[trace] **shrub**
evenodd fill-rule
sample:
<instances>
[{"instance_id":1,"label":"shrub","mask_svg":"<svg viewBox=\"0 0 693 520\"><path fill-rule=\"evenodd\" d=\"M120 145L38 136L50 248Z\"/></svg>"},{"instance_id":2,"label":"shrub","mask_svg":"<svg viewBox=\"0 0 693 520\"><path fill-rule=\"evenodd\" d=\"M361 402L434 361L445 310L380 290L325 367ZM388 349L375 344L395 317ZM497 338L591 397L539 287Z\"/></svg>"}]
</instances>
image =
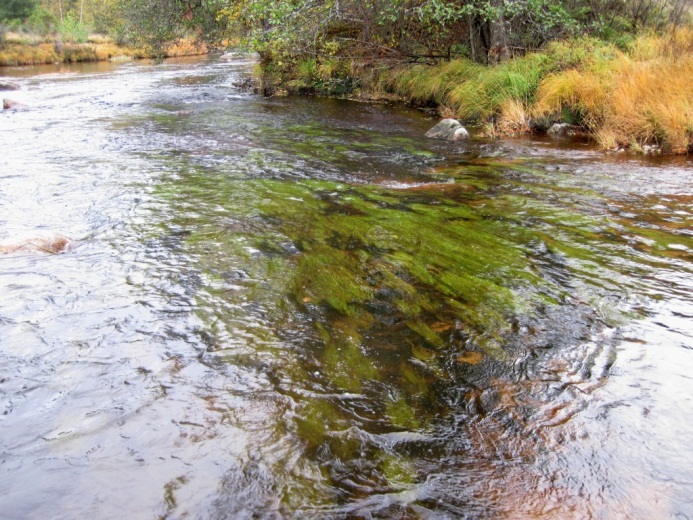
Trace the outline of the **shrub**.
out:
<instances>
[{"instance_id":1,"label":"shrub","mask_svg":"<svg viewBox=\"0 0 693 520\"><path fill-rule=\"evenodd\" d=\"M89 29L77 17L74 13L70 12L58 23L58 32L63 41L82 43L86 43L89 36Z\"/></svg>"},{"instance_id":2,"label":"shrub","mask_svg":"<svg viewBox=\"0 0 693 520\"><path fill-rule=\"evenodd\" d=\"M25 27L30 30L41 35L46 35L53 32L58 24L56 17L40 5L31 13L25 24Z\"/></svg>"}]
</instances>

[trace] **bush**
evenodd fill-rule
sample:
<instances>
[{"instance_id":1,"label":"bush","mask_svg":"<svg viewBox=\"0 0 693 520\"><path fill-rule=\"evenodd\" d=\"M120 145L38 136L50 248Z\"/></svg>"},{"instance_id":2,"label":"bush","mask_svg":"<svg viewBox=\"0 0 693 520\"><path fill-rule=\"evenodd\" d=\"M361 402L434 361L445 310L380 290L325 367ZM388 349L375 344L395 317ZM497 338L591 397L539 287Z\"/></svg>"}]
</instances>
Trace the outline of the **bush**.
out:
<instances>
[{"instance_id":1,"label":"bush","mask_svg":"<svg viewBox=\"0 0 693 520\"><path fill-rule=\"evenodd\" d=\"M41 6L38 6L31 14L24 24L26 28L31 31L42 35L46 35L54 32L58 22L55 16Z\"/></svg>"},{"instance_id":2,"label":"bush","mask_svg":"<svg viewBox=\"0 0 693 520\"><path fill-rule=\"evenodd\" d=\"M87 42L89 34L89 28L80 21L74 13L70 12L58 23L58 32L62 40L70 42L83 43Z\"/></svg>"},{"instance_id":3,"label":"bush","mask_svg":"<svg viewBox=\"0 0 693 520\"><path fill-rule=\"evenodd\" d=\"M5 21L16 20L23 21L30 16L35 6L35 0L3 0L0 4L0 21Z\"/></svg>"}]
</instances>

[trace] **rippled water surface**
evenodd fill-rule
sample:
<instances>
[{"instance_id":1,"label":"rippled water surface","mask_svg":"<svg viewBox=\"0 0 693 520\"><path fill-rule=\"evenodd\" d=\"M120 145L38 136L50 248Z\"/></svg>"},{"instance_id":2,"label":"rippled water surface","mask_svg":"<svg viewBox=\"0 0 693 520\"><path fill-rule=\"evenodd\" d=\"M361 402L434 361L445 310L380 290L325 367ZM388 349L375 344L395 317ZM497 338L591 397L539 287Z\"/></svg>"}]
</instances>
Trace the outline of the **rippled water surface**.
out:
<instances>
[{"instance_id":1,"label":"rippled water surface","mask_svg":"<svg viewBox=\"0 0 693 520\"><path fill-rule=\"evenodd\" d=\"M523 139L452 144L423 138L434 119L404 107L310 98L261 98L236 88L253 63L231 56L198 60L1 70L23 88L3 95L25 104L26 110L0 112L0 512L2 518L693 518L693 325L693 163L688 159L650 159L603 155L585 144Z\"/></svg>"}]
</instances>

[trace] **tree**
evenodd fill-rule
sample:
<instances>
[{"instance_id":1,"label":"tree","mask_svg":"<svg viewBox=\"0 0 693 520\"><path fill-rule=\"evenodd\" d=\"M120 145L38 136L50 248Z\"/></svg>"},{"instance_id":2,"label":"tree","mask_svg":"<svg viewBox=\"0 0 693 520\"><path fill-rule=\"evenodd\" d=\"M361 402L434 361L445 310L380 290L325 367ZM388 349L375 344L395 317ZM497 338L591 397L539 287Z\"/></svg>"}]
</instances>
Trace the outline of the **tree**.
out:
<instances>
[{"instance_id":1,"label":"tree","mask_svg":"<svg viewBox=\"0 0 693 520\"><path fill-rule=\"evenodd\" d=\"M36 0L3 0L0 3L0 21L18 20L23 21L30 16L36 5Z\"/></svg>"},{"instance_id":2,"label":"tree","mask_svg":"<svg viewBox=\"0 0 693 520\"><path fill-rule=\"evenodd\" d=\"M538 48L555 39L577 34L608 36L609 31L637 30L641 27L658 26L678 16L691 0L123 0L134 28L154 41L162 41L184 31L193 31L203 38L215 38L233 31L265 59L288 58L319 58L327 56L411 60L451 59L462 54L482 63Z\"/></svg>"}]
</instances>

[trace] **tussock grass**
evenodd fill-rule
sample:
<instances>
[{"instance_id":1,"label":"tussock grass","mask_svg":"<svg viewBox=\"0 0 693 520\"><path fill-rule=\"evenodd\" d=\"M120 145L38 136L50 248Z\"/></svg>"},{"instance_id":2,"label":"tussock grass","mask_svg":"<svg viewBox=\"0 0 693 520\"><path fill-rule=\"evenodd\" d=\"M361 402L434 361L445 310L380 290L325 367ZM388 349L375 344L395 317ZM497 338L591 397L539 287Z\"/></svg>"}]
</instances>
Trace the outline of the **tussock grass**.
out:
<instances>
[{"instance_id":1,"label":"tussock grass","mask_svg":"<svg viewBox=\"0 0 693 520\"><path fill-rule=\"evenodd\" d=\"M0 66L34 65L52 63L60 60L52 43L48 44L43 44L27 46L28 45L6 45L0 52Z\"/></svg>"},{"instance_id":2,"label":"tussock grass","mask_svg":"<svg viewBox=\"0 0 693 520\"><path fill-rule=\"evenodd\" d=\"M182 38L166 49L166 57L181 57L208 54L209 50L207 46L199 41L191 38Z\"/></svg>"},{"instance_id":3,"label":"tussock grass","mask_svg":"<svg viewBox=\"0 0 693 520\"><path fill-rule=\"evenodd\" d=\"M143 49L119 46L112 39L102 36L92 35L89 43L65 43L59 40L49 40L43 39L43 43L28 43L17 40L6 41L6 45L0 51L0 66L15 66L48 64L60 62L66 63L104 61L126 59L140 59L152 56ZM166 49L165 57L179 57L205 54L209 52L207 47L192 39L181 39Z\"/></svg>"},{"instance_id":4,"label":"tussock grass","mask_svg":"<svg viewBox=\"0 0 693 520\"><path fill-rule=\"evenodd\" d=\"M502 134L509 134L526 133L530 132L531 126L531 121L529 115L529 110L525 102L513 98L509 98L502 103L500 107L500 113L496 127Z\"/></svg>"},{"instance_id":5,"label":"tussock grass","mask_svg":"<svg viewBox=\"0 0 693 520\"><path fill-rule=\"evenodd\" d=\"M395 70L391 77L384 81L384 85L411 102L422 104L447 104L450 93L456 86L472 80L479 75L483 67L468 60L455 60L435 66L425 65L416 65L412 67Z\"/></svg>"},{"instance_id":6,"label":"tussock grass","mask_svg":"<svg viewBox=\"0 0 693 520\"><path fill-rule=\"evenodd\" d=\"M454 108L459 117L468 120L483 120L493 118L500 115L504 106L513 103L516 107L521 104L528 105L532 102L534 94L542 77L552 68L552 61L548 55L537 53L519 59L507 61L496 66L486 67L478 67L476 76L451 90L447 104Z\"/></svg>"},{"instance_id":7,"label":"tussock grass","mask_svg":"<svg viewBox=\"0 0 693 520\"><path fill-rule=\"evenodd\" d=\"M538 117L554 117L567 108L577 114L580 123L592 133L603 148L629 147L637 149L647 144L658 145L667 152L679 154L693 151L693 30L681 29L668 36L651 36L639 38L624 52L612 49L612 57L606 59L602 56L587 58L575 67L552 74L543 80L538 90L532 113Z\"/></svg>"},{"instance_id":8,"label":"tussock grass","mask_svg":"<svg viewBox=\"0 0 693 520\"><path fill-rule=\"evenodd\" d=\"M554 42L541 51L491 66L482 66L464 59L433 65L418 64L385 69L370 82L416 104L437 105L446 117L455 117L480 125L486 134L496 135L529 132L531 128L546 127L554 122L567 122L580 125L588 131L600 146L607 149L622 148L640 149L645 145L656 145L666 152L679 154L693 152L693 29L684 27L666 35L646 35L636 38L623 48L591 38Z\"/></svg>"},{"instance_id":9,"label":"tussock grass","mask_svg":"<svg viewBox=\"0 0 693 520\"><path fill-rule=\"evenodd\" d=\"M37 45L41 43L45 43L42 36L35 34L27 32L14 32L10 31L5 34L5 41L7 44L30 45Z\"/></svg>"}]
</instances>

